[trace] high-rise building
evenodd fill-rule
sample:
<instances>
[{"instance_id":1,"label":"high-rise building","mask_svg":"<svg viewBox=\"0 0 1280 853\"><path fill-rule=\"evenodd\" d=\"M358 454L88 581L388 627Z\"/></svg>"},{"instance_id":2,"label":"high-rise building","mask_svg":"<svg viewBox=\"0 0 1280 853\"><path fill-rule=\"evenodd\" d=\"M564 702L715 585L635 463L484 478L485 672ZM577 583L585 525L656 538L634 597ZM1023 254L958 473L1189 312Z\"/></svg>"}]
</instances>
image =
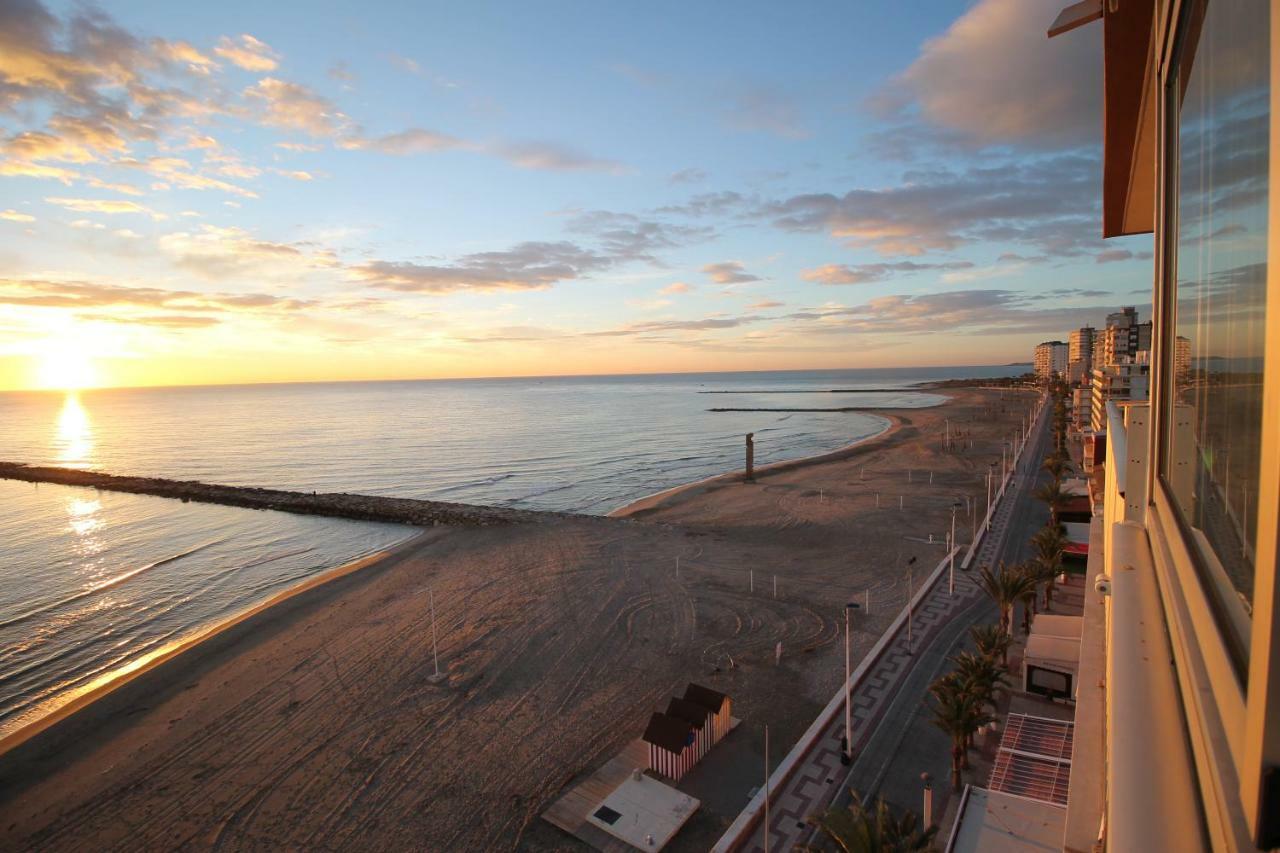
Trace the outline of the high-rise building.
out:
<instances>
[{"instance_id":1,"label":"high-rise building","mask_svg":"<svg viewBox=\"0 0 1280 853\"><path fill-rule=\"evenodd\" d=\"M1174 367L1175 381L1180 385L1187 381L1190 375L1191 367L1191 341L1187 338L1178 334L1175 339L1174 358Z\"/></svg>"},{"instance_id":2,"label":"high-rise building","mask_svg":"<svg viewBox=\"0 0 1280 853\"><path fill-rule=\"evenodd\" d=\"M1138 323L1135 309L1130 306L1108 316L1104 329L1094 337L1093 367L1106 366L1123 363L1131 359L1139 352L1150 350L1152 328L1150 322Z\"/></svg>"},{"instance_id":3,"label":"high-rise building","mask_svg":"<svg viewBox=\"0 0 1280 853\"><path fill-rule=\"evenodd\" d=\"M1093 353L1095 337L1095 329L1089 325L1069 332L1068 341L1068 356L1067 379L1072 386L1087 384L1091 375L1093 363Z\"/></svg>"},{"instance_id":4,"label":"high-rise building","mask_svg":"<svg viewBox=\"0 0 1280 853\"><path fill-rule=\"evenodd\" d=\"M1068 348L1067 344L1061 341L1048 341L1040 344L1036 347L1034 355L1034 368L1036 376L1040 379L1047 380L1062 376L1066 374Z\"/></svg>"}]
</instances>

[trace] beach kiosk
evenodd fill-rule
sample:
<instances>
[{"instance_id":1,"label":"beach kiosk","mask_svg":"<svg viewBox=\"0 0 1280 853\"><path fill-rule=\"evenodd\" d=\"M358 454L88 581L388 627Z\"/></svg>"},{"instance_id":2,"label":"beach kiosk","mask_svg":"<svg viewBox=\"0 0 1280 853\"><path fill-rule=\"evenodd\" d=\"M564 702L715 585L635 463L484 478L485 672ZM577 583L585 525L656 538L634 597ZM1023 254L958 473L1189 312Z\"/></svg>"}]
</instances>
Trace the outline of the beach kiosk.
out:
<instances>
[{"instance_id":1,"label":"beach kiosk","mask_svg":"<svg viewBox=\"0 0 1280 853\"><path fill-rule=\"evenodd\" d=\"M1027 639L1023 660L1023 689L1029 693L1037 693L1052 699L1074 701L1079 664L1083 618L1078 616L1061 616L1042 613L1035 617L1030 635Z\"/></svg>"},{"instance_id":2,"label":"beach kiosk","mask_svg":"<svg viewBox=\"0 0 1280 853\"><path fill-rule=\"evenodd\" d=\"M641 739L648 747L649 768L677 782L693 767L697 759L697 731L692 724L682 719L661 713L653 713Z\"/></svg>"},{"instance_id":3,"label":"beach kiosk","mask_svg":"<svg viewBox=\"0 0 1280 853\"><path fill-rule=\"evenodd\" d=\"M731 700L727 695L695 683L689 683L685 689L684 700L700 705L712 713L712 744L716 743L730 732L731 726Z\"/></svg>"},{"instance_id":4,"label":"beach kiosk","mask_svg":"<svg viewBox=\"0 0 1280 853\"><path fill-rule=\"evenodd\" d=\"M682 698L674 697L669 700L666 714L688 722L694 727L696 734L695 762L704 757L714 744L713 737L713 713L706 707Z\"/></svg>"}]
</instances>

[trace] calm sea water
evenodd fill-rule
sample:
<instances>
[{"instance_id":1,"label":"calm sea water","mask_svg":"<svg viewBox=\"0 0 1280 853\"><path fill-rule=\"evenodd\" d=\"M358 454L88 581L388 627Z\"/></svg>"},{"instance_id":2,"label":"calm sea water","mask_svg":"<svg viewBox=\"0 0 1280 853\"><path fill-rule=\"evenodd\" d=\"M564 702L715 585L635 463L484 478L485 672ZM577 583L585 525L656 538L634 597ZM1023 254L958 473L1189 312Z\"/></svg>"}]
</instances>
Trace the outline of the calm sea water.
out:
<instances>
[{"instance_id":1,"label":"calm sea water","mask_svg":"<svg viewBox=\"0 0 1280 853\"><path fill-rule=\"evenodd\" d=\"M822 453L879 432L887 423L872 412L710 412L712 408L820 409L853 406L928 406L941 401L938 395L898 390L911 383L956 377L1012 375L1022 368L960 367L931 369L663 375L654 376L313 384L90 391L70 397L46 393L0 393L0 459L91 468L111 472L318 491L349 491L601 514L638 497L741 466L743 433L754 432L759 463ZM410 528L194 504L71 488L0 481L0 735L50 709L102 677L305 578L408 537ZM839 389L880 389L873 393L827 393Z\"/></svg>"}]
</instances>

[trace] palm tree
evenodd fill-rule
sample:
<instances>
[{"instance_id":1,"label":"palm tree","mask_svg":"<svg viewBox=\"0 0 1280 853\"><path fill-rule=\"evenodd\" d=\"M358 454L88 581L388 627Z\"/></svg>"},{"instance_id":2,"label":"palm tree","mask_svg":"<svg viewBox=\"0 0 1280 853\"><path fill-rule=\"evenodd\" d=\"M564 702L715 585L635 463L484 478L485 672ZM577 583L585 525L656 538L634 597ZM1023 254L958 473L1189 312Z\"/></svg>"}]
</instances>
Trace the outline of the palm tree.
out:
<instances>
[{"instance_id":1,"label":"palm tree","mask_svg":"<svg viewBox=\"0 0 1280 853\"><path fill-rule=\"evenodd\" d=\"M1067 470L1069 462L1069 457L1060 451L1054 451L1044 458L1042 464L1042 468L1051 474L1054 480L1061 481Z\"/></svg>"},{"instance_id":2,"label":"palm tree","mask_svg":"<svg viewBox=\"0 0 1280 853\"><path fill-rule=\"evenodd\" d=\"M1055 577L1061 572L1063 555L1067 544L1066 538L1060 525L1049 524L1039 530L1032 538L1031 542L1036 551L1035 561L1040 579L1046 583L1044 590L1044 609L1050 610Z\"/></svg>"},{"instance_id":3,"label":"palm tree","mask_svg":"<svg viewBox=\"0 0 1280 853\"><path fill-rule=\"evenodd\" d=\"M846 806L831 806L824 814L811 816L808 821L818 827L840 849L849 853L910 853L933 850L932 843L938 831L936 826L920 828L919 819L912 811L907 811L899 818L894 818L883 798L878 798L873 808L868 808L856 792L851 790L851 802ZM798 849L817 852L823 848L816 846L806 846Z\"/></svg>"},{"instance_id":4,"label":"palm tree","mask_svg":"<svg viewBox=\"0 0 1280 853\"><path fill-rule=\"evenodd\" d=\"M1062 487L1061 481L1051 480L1038 488L1035 492L1035 496L1046 504L1049 508L1052 525L1058 525L1058 513L1066 504L1071 497Z\"/></svg>"},{"instance_id":5,"label":"palm tree","mask_svg":"<svg viewBox=\"0 0 1280 853\"><path fill-rule=\"evenodd\" d=\"M992 720L984 709L982 701L966 692L956 678L943 677L930 688L934 698L932 722L949 736L952 742L952 782L954 790L960 791L962 782L962 770L968 766L967 748L969 736L979 728Z\"/></svg>"},{"instance_id":6,"label":"palm tree","mask_svg":"<svg viewBox=\"0 0 1280 853\"><path fill-rule=\"evenodd\" d=\"M1000 613L1000 630L1010 637L1013 606L1025 595L1027 586L1034 586L1034 581L1023 572L1014 567L1006 568L1002 565L999 571L994 571L988 566L981 567L978 580L979 586L997 603Z\"/></svg>"},{"instance_id":7,"label":"palm tree","mask_svg":"<svg viewBox=\"0 0 1280 853\"><path fill-rule=\"evenodd\" d=\"M995 709L998 690L1005 685L1007 674L993 659L985 655L962 652L949 659L954 666L953 673L961 688Z\"/></svg>"},{"instance_id":8,"label":"palm tree","mask_svg":"<svg viewBox=\"0 0 1280 853\"><path fill-rule=\"evenodd\" d=\"M1030 635L1032 616L1038 614L1037 599L1042 579L1037 568L1034 564L1020 564L1010 568L1025 580L1019 598L1023 606L1023 612L1022 625L1024 636Z\"/></svg>"},{"instance_id":9,"label":"palm tree","mask_svg":"<svg viewBox=\"0 0 1280 853\"><path fill-rule=\"evenodd\" d=\"M993 660L999 659L1003 667L1007 668L1007 651L1012 639L997 625L981 625L970 628L970 635L979 653Z\"/></svg>"}]
</instances>

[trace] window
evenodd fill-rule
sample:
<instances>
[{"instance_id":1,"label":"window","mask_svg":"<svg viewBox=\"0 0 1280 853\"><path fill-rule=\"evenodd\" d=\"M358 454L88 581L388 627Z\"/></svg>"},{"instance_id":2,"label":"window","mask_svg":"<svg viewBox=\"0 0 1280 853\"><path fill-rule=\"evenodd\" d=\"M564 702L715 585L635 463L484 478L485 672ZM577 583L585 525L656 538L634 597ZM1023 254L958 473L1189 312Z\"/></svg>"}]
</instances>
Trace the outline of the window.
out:
<instances>
[{"instance_id":1,"label":"window","mask_svg":"<svg viewBox=\"0 0 1280 853\"><path fill-rule=\"evenodd\" d=\"M1174 412L1166 421L1168 448L1162 473L1170 494L1204 562L1218 598L1230 607L1249 610L1253 592L1259 479L1266 300L1270 39L1268 4L1243 0L1195 3L1189 23L1189 50L1180 58L1181 103L1177 120L1177 168L1176 231L1168 236L1174 245L1173 340L1164 342L1164 387L1173 387Z\"/></svg>"}]
</instances>

